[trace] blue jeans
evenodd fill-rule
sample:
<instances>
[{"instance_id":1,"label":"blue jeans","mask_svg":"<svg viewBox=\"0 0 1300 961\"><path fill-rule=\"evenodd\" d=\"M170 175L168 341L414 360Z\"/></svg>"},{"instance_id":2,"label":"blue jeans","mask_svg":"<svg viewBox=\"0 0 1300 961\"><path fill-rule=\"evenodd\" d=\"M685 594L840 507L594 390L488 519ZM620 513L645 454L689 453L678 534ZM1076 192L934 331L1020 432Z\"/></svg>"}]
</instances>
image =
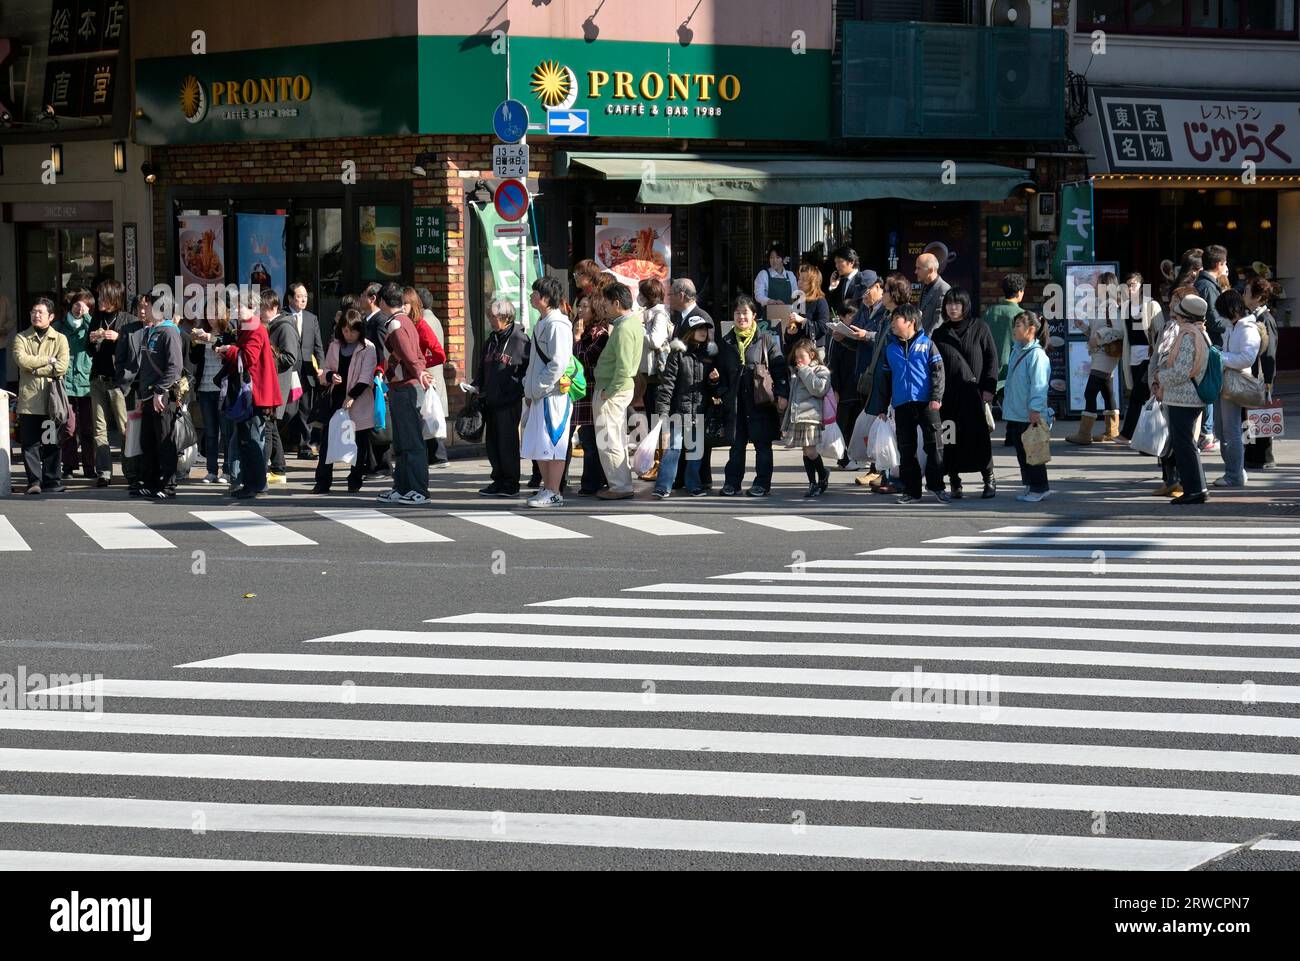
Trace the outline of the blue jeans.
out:
<instances>
[{"instance_id":1,"label":"blue jeans","mask_svg":"<svg viewBox=\"0 0 1300 961\"><path fill-rule=\"evenodd\" d=\"M230 450L229 472L238 487L260 493L267 489L267 465L265 451L266 419L260 414L255 414L249 420L236 424Z\"/></svg>"},{"instance_id":2,"label":"blue jeans","mask_svg":"<svg viewBox=\"0 0 1300 961\"><path fill-rule=\"evenodd\" d=\"M1215 427L1215 412L1216 404L1208 404L1204 409L1204 421L1201 428L1201 434L1207 436L1213 436Z\"/></svg>"},{"instance_id":3,"label":"blue jeans","mask_svg":"<svg viewBox=\"0 0 1300 961\"><path fill-rule=\"evenodd\" d=\"M678 464L685 446L685 432L679 418L673 418L669 420L670 428L670 437L667 448L663 452L654 490L658 493L668 493L677 475ZM694 431L694 448L686 453L685 486L688 492L695 493L702 489L700 473L703 460L703 434L702 429Z\"/></svg>"},{"instance_id":4,"label":"blue jeans","mask_svg":"<svg viewBox=\"0 0 1300 961\"><path fill-rule=\"evenodd\" d=\"M223 453L226 466L226 473L229 474L230 451L230 422L220 414L223 391L200 391L198 395L204 426L204 450L206 454L207 472L210 476L219 474Z\"/></svg>"},{"instance_id":5,"label":"blue jeans","mask_svg":"<svg viewBox=\"0 0 1300 961\"><path fill-rule=\"evenodd\" d=\"M1242 430L1242 408L1226 399L1222 398L1218 401L1221 424L1220 451L1222 460L1225 466L1225 477L1228 482L1235 485L1243 485L1247 481L1244 469L1244 442Z\"/></svg>"}]
</instances>

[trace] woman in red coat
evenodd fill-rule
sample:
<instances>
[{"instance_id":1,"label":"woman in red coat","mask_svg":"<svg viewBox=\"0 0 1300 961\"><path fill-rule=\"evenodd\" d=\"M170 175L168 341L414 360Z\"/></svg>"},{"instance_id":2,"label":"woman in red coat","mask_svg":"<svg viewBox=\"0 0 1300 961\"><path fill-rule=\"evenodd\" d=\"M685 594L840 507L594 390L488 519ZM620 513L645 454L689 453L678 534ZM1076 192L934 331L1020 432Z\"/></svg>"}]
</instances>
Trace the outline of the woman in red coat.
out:
<instances>
[{"instance_id":1,"label":"woman in red coat","mask_svg":"<svg viewBox=\"0 0 1300 961\"><path fill-rule=\"evenodd\" d=\"M260 303L253 303L250 299L240 303L239 313L241 320L236 345L226 348L227 402L238 396L243 384L249 384L252 396L253 410L251 416L235 425L230 462L230 472L234 482L233 496L241 500L255 498L267 489L267 466L264 443L267 420L283 402L274 358L266 330L259 316Z\"/></svg>"}]
</instances>

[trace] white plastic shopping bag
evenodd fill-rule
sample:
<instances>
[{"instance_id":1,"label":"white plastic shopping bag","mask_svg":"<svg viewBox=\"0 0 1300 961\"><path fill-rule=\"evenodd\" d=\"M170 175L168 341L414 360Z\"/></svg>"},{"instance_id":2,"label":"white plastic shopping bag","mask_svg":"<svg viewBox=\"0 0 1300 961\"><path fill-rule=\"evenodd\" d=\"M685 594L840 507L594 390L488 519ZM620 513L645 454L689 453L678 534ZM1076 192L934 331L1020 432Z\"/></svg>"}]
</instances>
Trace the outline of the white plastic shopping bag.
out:
<instances>
[{"instance_id":1,"label":"white plastic shopping bag","mask_svg":"<svg viewBox=\"0 0 1300 961\"><path fill-rule=\"evenodd\" d=\"M850 459L861 464L869 461L868 450L868 432L872 417L863 411L856 419L847 446L847 452Z\"/></svg>"},{"instance_id":2,"label":"white plastic shopping bag","mask_svg":"<svg viewBox=\"0 0 1300 961\"><path fill-rule=\"evenodd\" d=\"M1143 408L1131 442L1133 448L1143 453L1158 457L1162 455L1168 442L1169 434L1167 418L1160 403L1152 397Z\"/></svg>"},{"instance_id":3,"label":"white plastic shopping bag","mask_svg":"<svg viewBox=\"0 0 1300 961\"><path fill-rule=\"evenodd\" d=\"M662 427L662 421L657 420L637 447L632 459L632 468L635 473L640 474L648 473L653 469L655 454L659 444Z\"/></svg>"},{"instance_id":4,"label":"white plastic shopping bag","mask_svg":"<svg viewBox=\"0 0 1300 961\"><path fill-rule=\"evenodd\" d=\"M355 466L358 454L355 425L347 411L340 409L332 416L328 426L327 445L328 456L333 464L350 467Z\"/></svg>"},{"instance_id":5,"label":"white plastic shopping bag","mask_svg":"<svg viewBox=\"0 0 1300 961\"><path fill-rule=\"evenodd\" d=\"M425 440L447 437L446 413L443 409L440 397L436 389L431 387L424 391L420 399L420 410L422 422L422 435Z\"/></svg>"},{"instance_id":6,"label":"white plastic shopping bag","mask_svg":"<svg viewBox=\"0 0 1300 961\"><path fill-rule=\"evenodd\" d=\"M142 412L137 408L128 412L123 449L123 458L139 457L142 453L141 442Z\"/></svg>"},{"instance_id":7,"label":"white plastic shopping bag","mask_svg":"<svg viewBox=\"0 0 1300 961\"><path fill-rule=\"evenodd\" d=\"M867 446L868 460L872 461L879 472L897 470L901 463L901 458L897 444L896 432L891 417L880 416L872 424Z\"/></svg>"},{"instance_id":8,"label":"white plastic shopping bag","mask_svg":"<svg viewBox=\"0 0 1300 961\"><path fill-rule=\"evenodd\" d=\"M845 446L841 432L837 424L833 422L823 428L819 453L825 458L838 462L845 455Z\"/></svg>"}]
</instances>

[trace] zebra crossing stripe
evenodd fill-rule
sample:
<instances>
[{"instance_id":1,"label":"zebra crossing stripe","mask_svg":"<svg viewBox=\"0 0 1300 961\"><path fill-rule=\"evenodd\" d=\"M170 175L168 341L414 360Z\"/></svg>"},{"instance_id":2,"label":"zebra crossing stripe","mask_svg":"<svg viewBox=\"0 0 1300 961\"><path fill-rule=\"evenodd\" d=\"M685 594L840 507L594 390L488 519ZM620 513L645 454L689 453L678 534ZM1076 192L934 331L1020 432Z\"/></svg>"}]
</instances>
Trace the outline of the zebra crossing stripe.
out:
<instances>
[{"instance_id":1,"label":"zebra crossing stripe","mask_svg":"<svg viewBox=\"0 0 1300 961\"><path fill-rule=\"evenodd\" d=\"M475 789L571 791L637 795L783 799L840 802L1114 812L1251 819L1290 822L1300 820L1300 795L1175 788L803 774L740 771L305 757L26 749L0 749L0 770L25 773L330 784L402 785Z\"/></svg>"},{"instance_id":2,"label":"zebra crossing stripe","mask_svg":"<svg viewBox=\"0 0 1300 961\"><path fill-rule=\"evenodd\" d=\"M1140 579L1099 576L1082 571L1078 576L1064 577L1033 576L1033 584L1046 587L1086 587L1091 597L1093 588L1195 588L1204 590L1204 582L1188 579L1144 577ZM841 584L862 585L863 575L855 573L833 572L820 569L815 573L791 570L775 571L753 571L711 576L708 581L791 581L809 584ZM1230 590L1262 594L1266 592L1290 592L1300 588L1300 581L1223 580L1216 577L1212 584L1222 600ZM1022 576L977 575L946 572L942 579L945 584L1025 585L1027 579ZM1256 598L1242 603L1281 603L1270 599ZM1026 565L1036 569L1038 565Z\"/></svg>"},{"instance_id":3,"label":"zebra crossing stripe","mask_svg":"<svg viewBox=\"0 0 1300 961\"><path fill-rule=\"evenodd\" d=\"M538 519L509 512L458 512L450 515L490 529L498 533L525 540L588 539L588 535L572 531Z\"/></svg>"},{"instance_id":4,"label":"zebra crossing stripe","mask_svg":"<svg viewBox=\"0 0 1300 961\"><path fill-rule=\"evenodd\" d=\"M510 660L506 659L256 653L243 653L180 665L180 669L285 671L309 673L380 674L432 676L675 681L897 689L914 684L942 688L946 684L964 692L1045 694L1068 696L1144 698L1160 700L1201 700L1272 703L1300 704L1300 687L1282 685L1192 682L1075 677L995 675L991 682L976 674L780 667L685 665L680 664Z\"/></svg>"},{"instance_id":5,"label":"zebra crossing stripe","mask_svg":"<svg viewBox=\"0 0 1300 961\"><path fill-rule=\"evenodd\" d=\"M543 747L569 749L675 751L784 756L865 758L1178 771L1207 771L1300 776L1300 756L1289 754L1023 741L962 740L707 729L431 722L336 718L19 711L0 712L0 730L195 738L262 738Z\"/></svg>"},{"instance_id":6,"label":"zebra crossing stripe","mask_svg":"<svg viewBox=\"0 0 1300 961\"><path fill-rule=\"evenodd\" d=\"M252 511L230 510L218 511L191 512L193 516L247 546L258 547L293 546L314 546L316 542Z\"/></svg>"},{"instance_id":7,"label":"zebra crossing stripe","mask_svg":"<svg viewBox=\"0 0 1300 961\"><path fill-rule=\"evenodd\" d=\"M540 627L633 630L758 633L875 636L883 631L879 621L746 619L700 618L546 612L540 610L521 613L474 613L429 619L427 623L454 625L517 625L532 628ZM1059 624L1036 626L1001 623L995 627L999 638L1100 641L1122 643L1179 644L1202 646L1300 648L1300 634L1150 630L1142 629L1082 628ZM920 637L963 638L967 624L914 624L903 621L887 624L890 637Z\"/></svg>"},{"instance_id":8,"label":"zebra crossing stripe","mask_svg":"<svg viewBox=\"0 0 1300 961\"><path fill-rule=\"evenodd\" d=\"M175 545L129 513L87 513L77 514L69 513L68 517L104 550L130 550L175 549Z\"/></svg>"},{"instance_id":9,"label":"zebra crossing stripe","mask_svg":"<svg viewBox=\"0 0 1300 961\"><path fill-rule=\"evenodd\" d=\"M1188 870L1235 849L1236 843L1037 835L991 832L808 824L796 833L787 824L502 811L441 810L399 807L251 804L111 798L0 796L0 819L8 823L69 825L192 831L194 809L203 810L206 831L406 838L574 846L639 850L663 850L839 858L1095 870Z\"/></svg>"},{"instance_id":10,"label":"zebra crossing stripe","mask_svg":"<svg viewBox=\"0 0 1300 961\"><path fill-rule=\"evenodd\" d=\"M1300 546L1300 538L1263 538L1243 537L1239 535L1230 537L1151 537L1107 535L1085 536L1047 536L1009 535L949 536L928 540L924 543L1004 546L1002 545L1048 546L1059 544L1092 544L1096 545L1133 544L1144 546L1169 546L1176 545L1218 547L1291 547Z\"/></svg>"},{"instance_id":11,"label":"zebra crossing stripe","mask_svg":"<svg viewBox=\"0 0 1300 961\"><path fill-rule=\"evenodd\" d=\"M1223 606L1300 606L1300 596L1264 597L1253 592L1245 597L1224 594L1216 581L1214 593L1207 593L1203 587L1198 591L1174 592L1114 591L1093 589L1092 581L1087 582L1087 592L1079 593L1080 582L1074 581L1075 591L1052 592L1041 590L967 590L952 588L919 588L908 585L907 592L909 598L947 600L1029 601L1049 601L1062 603L1095 602L1154 603ZM622 589L629 593L658 593L768 597L779 595L806 597L876 598L882 595L881 586L755 585L724 585L712 583L663 583ZM1300 585L1291 585L1291 591Z\"/></svg>"},{"instance_id":12,"label":"zebra crossing stripe","mask_svg":"<svg viewBox=\"0 0 1300 961\"><path fill-rule=\"evenodd\" d=\"M21 536L6 517L0 514L0 552L28 552L32 549Z\"/></svg>"},{"instance_id":13,"label":"zebra crossing stripe","mask_svg":"<svg viewBox=\"0 0 1300 961\"><path fill-rule=\"evenodd\" d=\"M1284 852L1300 853L1300 841L1292 841L1273 839L1265 839L1251 846L1251 850L1275 851Z\"/></svg>"},{"instance_id":14,"label":"zebra crossing stripe","mask_svg":"<svg viewBox=\"0 0 1300 961\"><path fill-rule=\"evenodd\" d=\"M943 548L939 547L912 548L902 547L883 548L863 553L872 556L895 556L924 557L947 556L987 557L1026 556L1045 558L1093 557L1096 551L1087 549L1020 548L1009 545L1005 546ZM1155 548L1121 548L1104 551L1106 558L1186 561L1184 560L1249 560L1300 561L1300 552L1241 551L1163 550Z\"/></svg>"},{"instance_id":15,"label":"zebra crossing stripe","mask_svg":"<svg viewBox=\"0 0 1300 961\"><path fill-rule=\"evenodd\" d=\"M718 534L722 532L652 514L620 514L618 515L593 515L593 519L610 523L635 531L656 536L684 536Z\"/></svg>"},{"instance_id":16,"label":"zebra crossing stripe","mask_svg":"<svg viewBox=\"0 0 1300 961\"><path fill-rule=\"evenodd\" d=\"M1190 611L1173 609L1055 608L1020 606L918 606L910 604L832 603L809 601L790 602L761 600L725 601L675 598L671 604L676 610L706 612L798 613L806 615L862 615L872 617L937 617L942 618L1119 621L1131 623L1164 621L1225 624L1300 625L1300 612L1248 611ZM661 599L581 596L532 603L530 607L562 607L589 610L660 610L665 605Z\"/></svg>"},{"instance_id":17,"label":"zebra crossing stripe","mask_svg":"<svg viewBox=\"0 0 1300 961\"><path fill-rule=\"evenodd\" d=\"M178 700L429 706L680 714L684 713L883 720L890 721L981 724L1017 727L1047 727L1286 737L1300 737L1300 719L1268 716L1065 709L1000 706L995 713L980 705L920 703L903 712L897 703L853 698L810 698L757 695L685 694L575 690L487 689L369 686L348 682L337 684L277 684L265 683L133 680L108 680L91 684L78 684L50 690L50 695L165 699Z\"/></svg>"},{"instance_id":18,"label":"zebra crossing stripe","mask_svg":"<svg viewBox=\"0 0 1300 961\"><path fill-rule=\"evenodd\" d=\"M451 542L452 539L402 519L392 517L374 509L328 509L315 511L318 515L341 524L385 544L436 543Z\"/></svg>"},{"instance_id":19,"label":"zebra crossing stripe","mask_svg":"<svg viewBox=\"0 0 1300 961\"><path fill-rule=\"evenodd\" d=\"M696 653L726 656L816 657L1004 663L1058 664L1135 667L1162 670L1208 670L1238 672L1300 673L1300 658L1275 658L1174 654L1101 650L1073 650L1003 647L981 647L833 642L763 641L684 638L609 637L485 632L423 632L365 630L309 640L308 644L408 645L438 647L605 651L643 651L663 654Z\"/></svg>"},{"instance_id":20,"label":"zebra crossing stripe","mask_svg":"<svg viewBox=\"0 0 1300 961\"><path fill-rule=\"evenodd\" d=\"M1045 526L1040 527L1024 526L1008 526L991 529L982 533L989 534L1007 534L1126 535L1222 535L1236 539L1244 534L1282 536L1300 536L1300 527L1268 527L1244 525L1237 527L1211 527L1189 524L1184 526L1130 527Z\"/></svg>"},{"instance_id":21,"label":"zebra crossing stripe","mask_svg":"<svg viewBox=\"0 0 1300 961\"><path fill-rule=\"evenodd\" d=\"M759 515L757 516L736 516L736 520L789 533L793 533L852 530L850 528L815 519L790 515Z\"/></svg>"},{"instance_id":22,"label":"zebra crossing stripe","mask_svg":"<svg viewBox=\"0 0 1300 961\"><path fill-rule=\"evenodd\" d=\"M786 565L791 568L824 570L839 569L882 571L948 571L959 570L1073 573L1086 577L1097 573L1097 566L1089 563L1056 563L1001 560L1007 556L1015 556L1015 552L999 552L984 555L983 559L961 560L929 560L934 551L925 551L923 557L909 561L880 559L866 560L818 560ZM1214 579L1225 571L1221 564L1200 565L1180 563L1174 568L1164 568L1157 565L1114 562L1112 552L1106 552L1104 572L1146 574L1157 572L1163 576L1184 576L1188 578ZM1300 565L1234 564L1230 569L1239 576L1300 576ZM869 555L874 552L861 552L859 556ZM1091 552L1077 552L1092 557ZM938 552L952 555L951 550Z\"/></svg>"},{"instance_id":23,"label":"zebra crossing stripe","mask_svg":"<svg viewBox=\"0 0 1300 961\"><path fill-rule=\"evenodd\" d=\"M114 872L137 871L360 871L422 870L345 864L324 864L308 862L288 862L98 854L67 852L0 850L0 871L95 871Z\"/></svg>"}]
</instances>

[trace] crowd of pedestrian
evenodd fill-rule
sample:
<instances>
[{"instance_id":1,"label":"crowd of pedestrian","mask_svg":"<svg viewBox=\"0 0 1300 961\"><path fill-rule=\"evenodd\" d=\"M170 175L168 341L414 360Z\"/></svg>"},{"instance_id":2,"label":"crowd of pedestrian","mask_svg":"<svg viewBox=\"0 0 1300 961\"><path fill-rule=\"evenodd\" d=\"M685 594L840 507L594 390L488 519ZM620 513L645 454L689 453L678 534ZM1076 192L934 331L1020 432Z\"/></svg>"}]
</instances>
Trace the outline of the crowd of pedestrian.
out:
<instances>
[{"instance_id":1,"label":"crowd of pedestrian","mask_svg":"<svg viewBox=\"0 0 1300 961\"><path fill-rule=\"evenodd\" d=\"M469 377L453 378L429 292L388 282L345 297L326 337L305 289L243 289L235 302L213 297L199 322L170 317L145 295L128 305L120 282L70 292L62 305L41 297L31 307L29 327L12 339L17 383L17 430L31 495L60 492L77 470L103 488L116 483L110 431L121 437L121 480L132 497L168 500L188 476L197 450L205 485L225 484L231 497L251 500L287 478L287 455L315 461L315 494L331 492L336 465L347 467L347 492L358 493L367 477L392 477L381 503L428 504L430 467L447 466L445 426L449 413L447 381L456 380L479 427L491 471L484 497L517 498L525 487L521 463L532 462L529 508L560 507L568 494L615 501L635 497L638 475L658 499L714 493L713 451L728 450L718 496L770 496L775 444L802 452L809 500L831 493L831 462L869 490L913 504L928 491L942 502L965 497L963 475L979 474L983 499L998 496L992 440L999 412L1020 467L1021 501L1037 503L1051 494L1043 448L1050 440L1048 324L1023 306L1027 281L1017 273L1002 278L1003 299L976 316L970 292L946 282L932 253L916 258L917 303L907 276L863 268L851 247L837 249L824 267L812 256L792 270L781 246L773 245L750 293L737 295L723 324L701 309L692 280L644 280L634 289L588 260L575 265L573 301L559 278L543 277L532 285L529 306L539 319L527 329L519 306L500 296L489 304L488 334ZM1247 471L1273 465L1271 443L1242 436L1248 406L1272 398L1278 331L1269 307L1280 291L1259 268L1231 287L1225 248L1212 246L1161 265L1165 283L1154 297L1140 274L1100 277L1107 298L1078 328L1086 334L1091 367L1082 418L1069 443L1126 445L1158 409L1169 441L1157 452L1163 480L1155 492L1181 504L1203 503L1208 495L1202 456L1219 448L1225 471L1213 487L1245 487ZM650 428L652 450L638 448L637 421ZM1128 401L1123 419L1115 386L1118 369ZM576 448L583 462L570 490L570 468Z\"/></svg>"}]
</instances>

